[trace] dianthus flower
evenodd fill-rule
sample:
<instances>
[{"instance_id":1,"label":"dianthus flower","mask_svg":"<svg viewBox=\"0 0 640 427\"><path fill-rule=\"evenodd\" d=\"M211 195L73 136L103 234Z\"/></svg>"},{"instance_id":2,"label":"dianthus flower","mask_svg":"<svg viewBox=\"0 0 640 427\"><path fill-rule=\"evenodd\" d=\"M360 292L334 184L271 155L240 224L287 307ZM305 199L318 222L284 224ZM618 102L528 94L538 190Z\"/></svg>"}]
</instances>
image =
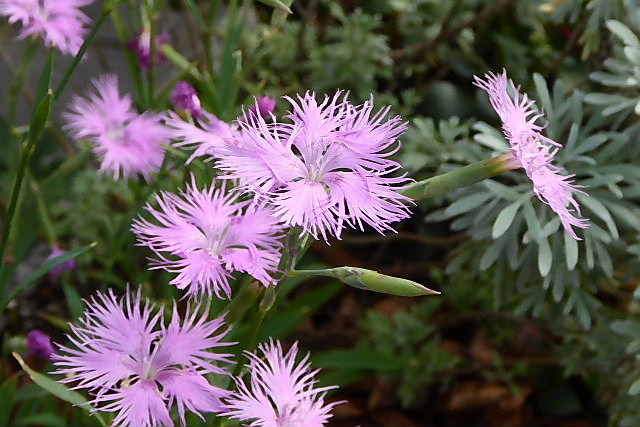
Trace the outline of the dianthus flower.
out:
<instances>
[{"instance_id":1,"label":"dianthus flower","mask_svg":"<svg viewBox=\"0 0 640 427\"><path fill-rule=\"evenodd\" d=\"M489 72L483 80L476 76L474 84L488 93L491 104L503 123L503 132L510 144L514 159L522 167L533 184L535 194L557 214L566 231L575 239L580 240L572 227L588 228L588 220L576 217L575 213L580 214L580 208L573 196L573 192L582 192L573 179L574 175L561 175L562 169L552 164L554 158L561 145L555 141L543 135L544 126L535 123L544 116L535 106L535 102L520 92L505 72L498 75Z\"/></svg>"},{"instance_id":2,"label":"dianthus flower","mask_svg":"<svg viewBox=\"0 0 640 427\"><path fill-rule=\"evenodd\" d=\"M326 391L337 388L337 386L314 388L316 381L315 376L319 370L311 370L308 353L300 363L296 364L297 344L296 342L285 355L280 342L259 345L258 353L245 352L249 360L248 370L250 377L248 384L236 377L237 391L226 399L226 411L223 415L245 422L251 427L322 427L331 416L330 411L337 405L344 402L324 403Z\"/></svg>"},{"instance_id":3,"label":"dianthus flower","mask_svg":"<svg viewBox=\"0 0 640 427\"><path fill-rule=\"evenodd\" d=\"M385 119L389 112L388 106L375 113L371 100L359 106L352 105L338 93L331 98L326 97L319 104L311 92L296 100L286 97L294 109L288 116L292 123L266 122L262 116L248 113L238 122L240 129L236 144L228 144L224 153L215 164L226 173L225 178L237 179L244 188L255 193L274 207L275 215L287 226L298 226L315 238L321 236L325 241L331 235L339 238L345 224L362 230L365 223L381 233L392 229L390 224L409 217L408 198L399 193L409 180L396 174L402 167L389 157L399 149L398 137L407 127L398 116Z\"/></svg>"},{"instance_id":4,"label":"dianthus flower","mask_svg":"<svg viewBox=\"0 0 640 427\"><path fill-rule=\"evenodd\" d=\"M95 0L0 0L0 15L8 16L8 20L11 24L19 22L23 27L18 37L22 39L33 36L42 38L47 46L55 47L65 54L75 55L79 49L87 32L87 25L91 20L79 8L91 4Z\"/></svg>"},{"instance_id":5,"label":"dianthus flower","mask_svg":"<svg viewBox=\"0 0 640 427\"><path fill-rule=\"evenodd\" d=\"M201 412L218 412L222 410L221 398L229 392L210 384L205 375L210 373L229 375L218 363L230 363L228 354L213 353L212 349L231 344L220 342L227 332L220 329L225 325L222 318L207 321L207 312L199 314L197 309L188 308L182 321L174 305L171 322L166 327L163 320L163 307L154 315L155 306L148 301L142 301L140 290L135 294L127 290L126 295L118 299L112 293L99 293L88 301L85 315L77 325L71 325L72 332L68 337L74 347L60 346L61 352L51 357L58 368L54 373L65 375L60 381L64 383L75 383L75 389L86 388L94 395L91 403L95 410L117 412L113 425L138 427L155 426L174 426L169 413L175 403L183 426L185 423L185 408L201 417Z\"/></svg>"},{"instance_id":6,"label":"dianthus flower","mask_svg":"<svg viewBox=\"0 0 640 427\"><path fill-rule=\"evenodd\" d=\"M223 156L227 146L237 144L236 140L238 133L235 127L219 119L214 115L202 110L198 119L199 126L183 119L174 112L168 112L165 121L168 131L168 136L175 141L174 146L184 149L195 150L188 160L189 162L198 157L215 158Z\"/></svg>"},{"instance_id":7,"label":"dianthus flower","mask_svg":"<svg viewBox=\"0 0 640 427\"><path fill-rule=\"evenodd\" d=\"M153 222L142 218L134 221L132 228L140 245L148 246L158 257L154 267L178 274L170 283L187 292L187 296L215 295L219 298L230 297L231 291L228 279L234 271L246 272L266 286L274 284L271 274L275 272L280 258L279 248L282 244L278 241L281 228L269 210L263 208L250 201L238 202L239 192L225 193L225 188L215 189L215 181L209 189L199 190L194 180L188 190L180 194L162 193L155 197L160 209L147 205L146 209L153 218Z\"/></svg>"},{"instance_id":8,"label":"dianthus flower","mask_svg":"<svg viewBox=\"0 0 640 427\"><path fill-rule=\"evenodd\" d=\"M147 179L161 168L165 153L164 143L167 138L167 131L161 121L161 116L153 113L136 113L130 95L119 95L117 79L114 75L105 75L93 82L96 91L86 98L76 96L71 103L70 111L65 114L67 123L66 127L76 139L87 139L94 144L93 150L101 160L101 171L111 171L117 180L120 176L125 178L138 173Z\"/></svg>"}]
</instances>

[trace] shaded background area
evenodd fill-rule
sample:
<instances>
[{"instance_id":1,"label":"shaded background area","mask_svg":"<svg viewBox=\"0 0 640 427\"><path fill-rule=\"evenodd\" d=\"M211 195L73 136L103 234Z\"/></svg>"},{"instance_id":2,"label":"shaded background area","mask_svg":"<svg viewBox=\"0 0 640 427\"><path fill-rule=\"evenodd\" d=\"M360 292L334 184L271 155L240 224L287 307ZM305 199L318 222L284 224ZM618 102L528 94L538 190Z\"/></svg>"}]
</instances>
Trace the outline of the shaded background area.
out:
<instances>
[{"instance_id":1,"label":"shaded background area","mask_svg":"<svg viewBox=\"0 0 640 427\"><path fill-rule=\"evenodd\" d=\"M481 185L440 199L416 203L413 218L396 226L398 233L383 237L371 231L346 233L340 241L313 243L302 267L358 266L417 281L442 292L438 297L411 299L362 292L328 280L283 282L277 302L260 333L262 338L277 337L311 351L314 365L323 369L321 383L342 386L328 398L349 401L336 407L331 425L393 426L532 425L564 426L631 425L640 422L640 400L630 389L640 372L634 344L638 339L637 257L640 228L637 218L638 182L614 177L616 161L607 172L589 164L578 170L605 206L619 183L625 204L606 216L598 206L585 209L600 237L609 236L610 247L597 240L579 248L579 260L569 269L563 236L541 203L532 202L551 244L547 254L533 238L524 218L505 225L502 235L496 235L494 221L505 206L486 191L530 191L520 173L509 173L488 190ZM499 123L485 96L472 85L473 76L503 69L547 111L550 136L563 143L581 131L576 156L588 156L625 136L629 142L626 161L638 160L636 116L632 105L618 115L602 112L610 105L593 94L608 91L636 103L640 98L638 81L593 78L592 73L605 71L605 59L618 55L625 45L606 28L612 18L632 26L636 2L617 0L389 0L355 1L295 0L285 21L272 23L273 8L258 2L246 2L241 16L231 24L226 3L221 5L216 24L207 35L216 53L216 100L203 99L206 108L225 120L232 120L257 96L265 94L277 97L313 90L320 94L348 89L352 101L360 103L372 95L377 105L387 105L410 122L398 158L416 181L501 152ZM56 120L34 157L33 175L47 182L45 196L60 240L67 249L97 241L99 246L78 258L79 268L58 279L46 278L13 304L2 324L5 352L23 345L19 338L35 327L62 341L65 322L82 312L82 298L99 289L142 283L146 293L161 301L181 297L172 287L158 286L171 280L167 273L146 271L148 252L136 246L127 225L147 195L143 184L122 182L95 173L96 164L87 147L72 145ZM105 72L117 72L122 88L134 94L140 108L170 109L167 99L143 106L127 64L127 48L108 22L64 98L86 89L91 79ZM16 283L33 271L48 254L35 200L27 195L10 255L16 259ZM159 31L171 34L170 45L191 61L203 63L203 37L181 1L170 1L158 22ZM11 398L18 408L15 420L34 414L56 414L57 402L25 382L20 394ZM9 81L23 47L6 21L0 29L1 81ZM158 87L170 87L176 78L194 80L168 60L157 68ZM171 168L160 176L158 189L174 190L184 174ZM139 10L128 3L121 13L133 36L139 29ZM65 414L37 420L29 425L65 425L74 415ZM23 125L31 108L28 84L19 116ZM3 173L1 204L6 204L10 178ZM242 28L231 49L227 41L234 23ZM73 165L72 173L54 175L62 163ZM588 137L604 131L611 132L601 143ZM194 162L193 170L200 175L209 164ZM6 125L0 128L0 151L6 138ZM519 268L510 268L514 246ZM288 105L280 99L277 113L285 113ZM0 86L0 98L4 99L9 86ZM89 13L95 18L100 7L93 5ZM10 373L20 368L14 364L3 368ZM63 70L68 58L57 63Z\"/></svg>"}]
</instances>

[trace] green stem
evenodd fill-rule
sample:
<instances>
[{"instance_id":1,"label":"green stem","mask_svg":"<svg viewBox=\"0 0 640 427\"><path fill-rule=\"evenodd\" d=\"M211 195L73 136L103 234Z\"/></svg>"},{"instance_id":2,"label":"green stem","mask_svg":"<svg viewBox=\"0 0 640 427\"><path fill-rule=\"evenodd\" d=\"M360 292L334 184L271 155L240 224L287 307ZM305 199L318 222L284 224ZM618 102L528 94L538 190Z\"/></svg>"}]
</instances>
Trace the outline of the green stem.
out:
<instances>
[{"instance_id":1,"label":"green stem","mask_svg":"<svg viewBox=\"0 0 640 427\"><path fill-rule=\"evenodd\" d=\"M98 31L106 19L119 2L120 1L114 1L110 3L107 1L100 15L93 26L73 60L62 79L54 91L54 104L58 99L63 92L81 61L87 51L91 45Z\"/></svg>"},{"instance_id":2,"label":"green stem","mask_svg":"<svg viewBox=\"0 0 640 427\"><path fill-rule=\"evenodd\" d=\"M408 188L403 191L404 195L413 199L418 200L445 195L458 188L470 185L501 174L520 167L515 161L511 153L507 153L496 157L471 164L453 171L411 184Z\"/></svg>"}]
</instances>

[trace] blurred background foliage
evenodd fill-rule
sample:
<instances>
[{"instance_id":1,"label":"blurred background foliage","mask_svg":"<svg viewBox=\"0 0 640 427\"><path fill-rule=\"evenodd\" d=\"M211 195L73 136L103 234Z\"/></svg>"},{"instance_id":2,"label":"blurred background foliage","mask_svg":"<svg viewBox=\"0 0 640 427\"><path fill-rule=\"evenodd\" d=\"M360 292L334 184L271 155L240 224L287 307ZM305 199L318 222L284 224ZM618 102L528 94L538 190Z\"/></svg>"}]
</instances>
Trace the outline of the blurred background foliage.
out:
<instances>
[{"instance_id":1,"label":"blurred background foliage","mask_svg":"<svg viewBox=\"0 0 640 427\"><path fill-rule=\"evenodd\" d=\"M564 145L557 158L558 165L575 174L586 194L577 196L591 225L578 243L566 235L555 216L534 195L525 175L520 170L415 205L413 219L398 225L398 233L384 238L373 233L349 233L340 241L315 243L303 263L307 266L354 265L416 280L442 291L442 296L423 300L367 294L322 279L303 284L293 279L282 284L277 301L260 334L300 341L323 371L322 383L342 385L335 397L350 400L335 409L334 425L640 425L640 262L640 147L638 143L640 103L640 4L632 0L320 0L294 1L288 16L268 2L155 1L152 12L129 0L112 19L112 32L96 49L112 49L120 59L117 75L132 89L139 109L170 109L169 93L177 80L188 79L200 92L204 105L221 118L232 121L258 95L280 96L306 92L328 93L345 88L356 103L373 97L378 105L388 104L409 122L398 157L414 180L423 179L509 150L486 96L472 85L473 76L505 69L546 114L548 136ZM172 286L151 286L171 280L165 273L146 270L147 251L135 246L128 224L155 190L180 188L192 172L204 183L215 175L207 163L197 159L184 168L188 155L174 149L156 182L118 181L95 173L96 164L87 147L72 145L55 119L35 154L10 252L13 262L7 274L19 283L43 260L51 243L73 248L99 243L78 258L79 267L56 280L47 277L13 304L2 322L5 353L24 345L21 336L37 326L61 340L65 323L83 310L80 298L105 287L142 283L148 295L167 301L180 296ZM71 407L60 413L54 400L32 385L19 385L13 376L0 385L0 425L84 425L87 416ZM140 69L126 44L146 24L171 35L169 63L159 66L155 75ZM0 124L0 204L5 205L15 163L17 135L9 134L6 115ZM1 43L14 43L9 26L3 26ZM279 113L285 113L287 103L279 101Z\"/></svg>"}]
</instances>

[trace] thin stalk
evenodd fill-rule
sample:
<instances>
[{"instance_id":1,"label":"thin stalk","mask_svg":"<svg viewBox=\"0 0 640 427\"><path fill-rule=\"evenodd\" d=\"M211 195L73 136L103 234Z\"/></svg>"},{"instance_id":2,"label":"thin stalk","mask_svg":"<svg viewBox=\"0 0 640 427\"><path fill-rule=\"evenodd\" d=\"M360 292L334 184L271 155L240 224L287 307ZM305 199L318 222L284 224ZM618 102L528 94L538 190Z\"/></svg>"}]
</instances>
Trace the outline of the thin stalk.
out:
<instances>
[{"instance_id":1,"label":"thin stalk","mask_svg":"<svg viewBox=\"0 0 640 427\"><path fill-rule=\"evenodd\" d=\"M408 186L403 192L403 194L415 200L419 200L448 194L455 189L473 184L520 167L515 161L511 152L503 155L471 164L447 173L414 183Z\"/></svg>"},{"instance_id":2,"label":"thin stalk","mask_svg":"<svg viewBox=\"0 0 640 427\"><path fill-rule=\"evenodd\" d=\"M126 58L133 80L136 90L137 99L144 100L145 89L144 88L138 58L135 52L130 49L126 49L125 54ZM111 15L111 19L119 41L125 46L132 38L118 10L114 9Z\"/></svg>"},{"instance_id":3,"label":"thin stalk","mask_svg":"<svg viewBox=\"0 0 640 427\"><path fill-rule=\"evenodd\" d=\"M88 49L91 45L98 31L112 11L116 6L118 2L116 1L105 5L100 15L93 26L73 60L62 79L54 91L54 104L58 99L63 92Z\"/></svg>"}]
</instances>

